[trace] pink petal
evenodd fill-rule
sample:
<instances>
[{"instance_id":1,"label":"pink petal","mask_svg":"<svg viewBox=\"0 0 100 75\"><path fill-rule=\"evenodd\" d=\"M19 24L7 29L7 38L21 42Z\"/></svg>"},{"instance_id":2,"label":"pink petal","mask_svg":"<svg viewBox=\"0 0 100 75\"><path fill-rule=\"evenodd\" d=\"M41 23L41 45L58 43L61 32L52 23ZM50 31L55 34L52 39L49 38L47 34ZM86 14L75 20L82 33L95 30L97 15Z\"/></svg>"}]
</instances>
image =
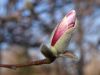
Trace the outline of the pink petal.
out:
<instances>
[{"instance_id":1,"label":"pink petal","mask_svg":"<svg viewBox=\"0 0 100 75\"><path fill-rule=\"evenodd\" d=\"M63 19L57 27L57 29L56 29L53 37L51 42L51 46L54 46L58 39L62 36L65 31L75 26L76 14L75 10L73 10L69 12Z\"/></svg>"}]
</instances>

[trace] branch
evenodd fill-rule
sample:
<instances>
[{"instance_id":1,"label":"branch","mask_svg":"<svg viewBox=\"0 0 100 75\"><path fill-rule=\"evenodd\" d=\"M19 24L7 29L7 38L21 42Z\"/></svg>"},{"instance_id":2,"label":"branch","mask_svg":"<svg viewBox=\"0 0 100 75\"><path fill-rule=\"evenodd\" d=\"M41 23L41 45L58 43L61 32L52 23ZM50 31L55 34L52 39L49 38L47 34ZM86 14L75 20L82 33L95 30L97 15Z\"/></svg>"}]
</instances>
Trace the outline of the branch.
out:
<instances>
[{"instance_id":1,"label":"branch","mask_svg":"<svg viewBox=\"0 0 100 75\"><path fill-rule=\"evenodd\" d=\"M25 64L10 64L12 65L8 64L0 64L0 67L9 68L10 69L14 69L14 70L18 68L27 67L31 66L36 65L49 64L53 62L57 57L51 56L53 54L49 54L47 55L43 52L46 56L48 58L45 59L33 61L30 62ZM66 51L59 56L66 56L70 58L77 59L75 55L71 52L70 51Z\"/></svg>"},{"instance_id":2,"label":"branch","mask_svg":"<svg viewBox=\"0 0 100 75\"><path fill-rule=\"evenodd\" d=\"M28 67L31 66L36 65L49 64L53 62L54 61L50 61L49 59L41 59L43 60L32 61L26 64L10 64L12 65L6 64L0 64L0 68L1 67L12 69L15 69L24 67Z\"/></svg>"}]
</instances>

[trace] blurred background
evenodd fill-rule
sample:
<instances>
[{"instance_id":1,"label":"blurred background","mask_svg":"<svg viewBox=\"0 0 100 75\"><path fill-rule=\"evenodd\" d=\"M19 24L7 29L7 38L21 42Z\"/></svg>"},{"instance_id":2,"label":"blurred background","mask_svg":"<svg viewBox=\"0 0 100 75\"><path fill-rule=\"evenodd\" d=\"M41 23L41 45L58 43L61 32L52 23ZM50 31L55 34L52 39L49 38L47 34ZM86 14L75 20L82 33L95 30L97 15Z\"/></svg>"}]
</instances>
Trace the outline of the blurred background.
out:
<instances>
[{"instance_id":1,"label":"blurred background","mask_svg":"<svg viewBox=\"0 0 100 75\"><path fill-rule=\"evenodd\" d=\"M0 75L100 75L100 27L100 0L0 0L0 64L22 64L32 60L32 61L45 58L44 57L40 51L40 47L41 43L43 43L48 44L50 39L51 34L55 26L59 23L66 13L68 13L70 10L75 9L77 13L77 17L79 22L79 27L77 31L74 36L73 36L70 44L68 49L72 51L79 57L79 61L77 62L72 61L67 58L59 58L54 62L52 64L46 65L35 66L17 69L18 70L13 70L4 68L0 68Z\"/></svg>"}]
</instances>

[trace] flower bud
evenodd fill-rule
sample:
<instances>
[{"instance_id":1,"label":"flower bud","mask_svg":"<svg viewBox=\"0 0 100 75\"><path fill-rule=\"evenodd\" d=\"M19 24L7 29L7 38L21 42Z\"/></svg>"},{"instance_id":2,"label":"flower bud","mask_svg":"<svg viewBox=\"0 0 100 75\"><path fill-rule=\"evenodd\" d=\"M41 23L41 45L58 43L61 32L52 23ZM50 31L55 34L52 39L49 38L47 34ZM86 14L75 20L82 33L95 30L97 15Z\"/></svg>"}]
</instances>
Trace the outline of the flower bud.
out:
<instances>
[{"instance_id":1,"label":"flower bud","mask_svg":"<svg viewBox=\"0 0 100 75\"><path fill-rule=\"evenodd\" d=\"M51 50L55 55L59 55L59 54L64 52L64 51L68 45L73 33L73 32L77 26L76 25L76 14L75 10L70 11L68 14L67 13L61 22L57 25L53 33L53 35L51 41Z\"/></svg>"},{"instance_id":2,"label":"flower bud","mask_svg":"<svg viewBox=\"0 0 100 75\"><path fill-rule=\"evenodd\" d=\"M54 61L56 57L62 56L66 56L74 58L75 57L76 58L74 54L72 52L66 51L67 46L68 47L70 39L71 39L73 32L73 30L74 32L77 27L76 13L75 10L70 11L68 14L67 13L61 22L59 23L61 24L58 24L53 32L52 39L51 40L50 47L49 49L46 45L42 45L41 47L41 51L44 55L44 56L50 60L50 61Z\"/></svg>"}]
</instances>

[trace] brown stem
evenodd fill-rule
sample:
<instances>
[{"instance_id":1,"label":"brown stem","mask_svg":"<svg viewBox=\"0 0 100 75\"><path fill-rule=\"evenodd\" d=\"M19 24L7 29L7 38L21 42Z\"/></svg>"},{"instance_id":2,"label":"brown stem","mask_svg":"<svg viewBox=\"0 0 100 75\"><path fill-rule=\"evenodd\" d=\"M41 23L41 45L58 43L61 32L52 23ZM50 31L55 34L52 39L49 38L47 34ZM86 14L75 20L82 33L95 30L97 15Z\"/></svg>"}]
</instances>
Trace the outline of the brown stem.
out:
<instances>
[{"instance_id":1,"label":"brown stem","mask_svg":"<svg viewBox=\"0 0 100 75\"><path fill-rule=\"evenodd\" d=\"M9 68L10 69L14 69L18 68L27 67L31 66L36 65L49 64L53 62L56 58L57 57L50 56L49 58L49 55L47 56L48 58L40 60L34 61L28 62L30 63L22 64L0 64L0 67ZM67 56L71 58L75 58L75 56L72 52L66 51L61 55Z\"/></svg>"},{"instance_id":2,"label":"brown stem","mask_svg":"<svg viewBox=\"0 0 100 75\"><path fill-rule=\"evenodd\" d=\"M43 59L41 60L33 61L26 64L10 64L12 65L8 64L0 64L0 67L2 67L6 68L13 69L19 68L26 67L34 65L36 65L49 64L53 62L48 59Z\"/></svg>"}]
</instances>

